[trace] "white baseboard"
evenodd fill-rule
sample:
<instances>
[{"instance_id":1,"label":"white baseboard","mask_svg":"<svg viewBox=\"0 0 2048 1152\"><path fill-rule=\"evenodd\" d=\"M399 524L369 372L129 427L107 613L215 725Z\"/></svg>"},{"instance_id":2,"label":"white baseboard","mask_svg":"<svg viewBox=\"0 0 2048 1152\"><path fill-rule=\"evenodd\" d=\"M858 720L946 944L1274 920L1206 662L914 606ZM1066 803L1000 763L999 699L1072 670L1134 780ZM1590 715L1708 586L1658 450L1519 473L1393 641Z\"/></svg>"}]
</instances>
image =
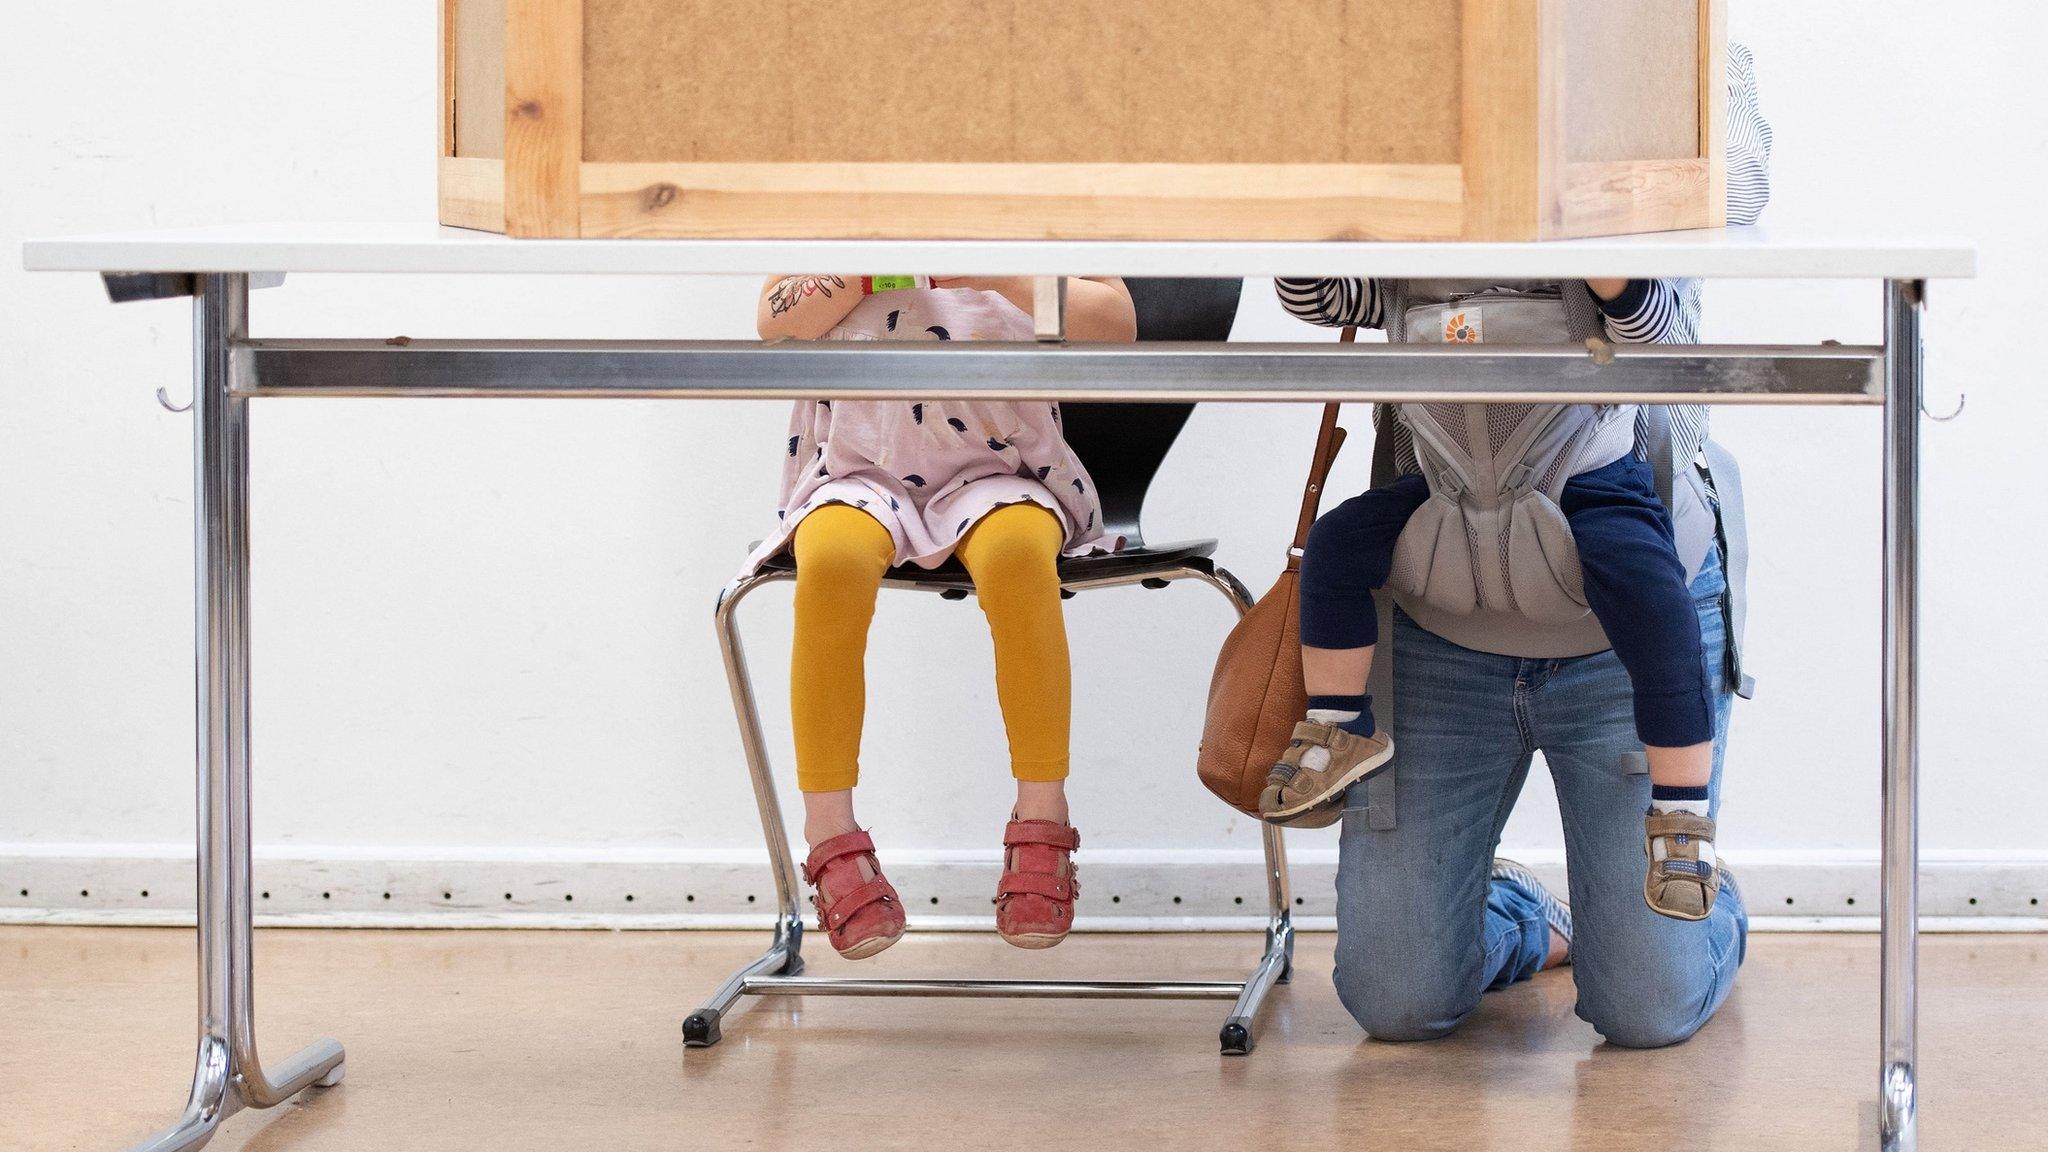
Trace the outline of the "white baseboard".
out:
<instances>
[{"instance_id":1,"label":"white baseboard","mask_svg":"<svg viewBox=\"0 0 2048 1152\"><path fill-rule=\"evenodd\" d=\"M765 926L776 898L764 853L641 849L562 852L507 848L417 849L297 846L257 851L255 901L260 924L389 927L729 928ZM164 845L0 845L0 923L191 924L195 881L191 850ZM1254 927L1264 916L1265 895L1258 855L1249 851L1082 851L1078 929L1106 931L1182 931ZM1758 929L1872 931L1880 899L1875 853L1783 851L1729 854ZM1920 898L1923 926L1933 931L2048 931L2048 853L1924 852ZM997 872L996 856L983 852L896 851L887 863L917 927L986 928ZM1295 914L1305 930L1329 926L1334 915L1335 850L1321 847L1291 854ZM1561 891L1564 878L1560 852L1529 851L1515 854Z\"/></svg>"}]
</instances>

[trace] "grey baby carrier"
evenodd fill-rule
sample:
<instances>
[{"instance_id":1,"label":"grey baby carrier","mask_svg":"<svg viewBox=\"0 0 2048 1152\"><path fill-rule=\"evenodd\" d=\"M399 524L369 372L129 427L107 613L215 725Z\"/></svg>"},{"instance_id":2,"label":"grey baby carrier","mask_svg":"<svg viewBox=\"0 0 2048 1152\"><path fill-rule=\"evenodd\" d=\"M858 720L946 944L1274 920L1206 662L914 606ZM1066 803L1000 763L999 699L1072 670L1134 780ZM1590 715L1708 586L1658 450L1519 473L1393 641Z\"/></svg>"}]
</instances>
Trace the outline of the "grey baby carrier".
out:
<instances>
[{"instance_id":1,"label":"grey baby carrier","mask_svg":"<svg viewBox=\"0 0 2048 1152\"><path fill-rule=\"evenodd\" d=\"M1400 419L1412 434L1419 464L1432 496L1412 517L1395 550L1388 588L1435 610L1463 617L1482 609L1516 614L1533 624L1563 627L1582 623L1589 617L1573 535L1557 501L1567 478L1612 462L1633 447L1633 410L1576 406L1412 404L1401 406Z\"/></svg>"},{"instance_id":2,"label":"grey baby carrier","mask_svg":"<svg viewBox=\"0 0 2048 1152\"><path fill-rule=\"evenodd\" d=\"M1710 444L1694 459L1676 462L1669 409L1611 405L1407 404L1394 413L1412 437L1416 465L1430 487L1430 500L1412 516L1395 549L1387 590L1404 611L1429 630L1468 648L1535 658L1560 658L1601 652L1610 645L1586 604L1577 550L1557 500L1569 478L1610 464L1635 451L1640 416L1660 496L1671 513L1688 580L1696 578L1711 546L1727 532L1729 584L1739 590L1742 534L1739 482L1732 459ZM1453 341L1509 345L1554 344L1604 336L1596 304L1582 282L1508 285L1472 295L1442 281L1393 282L1387 303L1389 338L1403 343ZM1395 478L1392 428L1383 409L1372 481L1377 487ZM1739 633L1737 612L1730 610L1730 634Z\"/></svg>"},{"instance_id":3,"label":"grey baby carrier","mask_svg":"<svg viewBox=\"0 0 2048 1152\"><path fill-rule=\"evenodd\" d=\"M1570 477L1610 464L1635 450L1639 423L1659 494L1672 515L1678 552L1690 580L1697 578L1711 548L1720 546L1726 570L1726 664L1732 688L1745 697L1754 689L1741 660L1747 554L1739 473L1730 454L1708 441L1694 458L1677 461L1670 408L1578 405L1411 404L1380 408L1371 483L1381 487L1397 478L1395 420L1411 434L1416 465L1430 487L1430 498L1411 518L1397 542L1385 595L1379 596L1382 638L1392 636L1391 606L1396 604L1423 628L1467 649L1530 658L1568 658L1606 651L1610 643L1586 603L1577 549L1557 500ZM1390 341L1555 344L1605 336L1597 306L1583 283L1511 285L1470 296L1439 282L1391 282L1384 308ZM1393 827L1393 772L1368 782L1364 816L1375 829ZM1393 646L1387 642L1374 662L1372 691L1389 721L1395 689Z\"/></svg>"}]
</instances>

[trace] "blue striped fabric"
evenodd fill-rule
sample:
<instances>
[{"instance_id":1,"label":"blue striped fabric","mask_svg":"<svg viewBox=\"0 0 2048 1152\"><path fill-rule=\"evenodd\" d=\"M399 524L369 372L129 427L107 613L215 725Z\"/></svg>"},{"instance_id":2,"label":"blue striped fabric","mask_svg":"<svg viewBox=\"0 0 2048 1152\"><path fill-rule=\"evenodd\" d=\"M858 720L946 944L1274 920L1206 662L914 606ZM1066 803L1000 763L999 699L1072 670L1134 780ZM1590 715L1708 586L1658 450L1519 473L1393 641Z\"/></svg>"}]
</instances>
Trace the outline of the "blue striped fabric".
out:
<instances>
[{"instance_id":1,"label":"blue striped fabric","mask_svg":"<svg viewBox=\"0 0 2048 1152\"><path fill-rule=\"evenodd\" d=\"M1769 165L1774 139L1772 129L1761 113L1752 52L1742 45L1730 43L1728 55L1729 112L1727 130L1728 164L1728 224L1749 225L1758 220L1770 199Z\"/></svg>"},{"instance_id":2,"label":"blue striped fabric","mask_svg":"<svg viewBox=\"0 0 2048 1152\"><path fill-rule=\"evenodd\" d=\"M1728 222L1732 225L1755 224L1770 200L1769 164L1773 142L1772 129L1761 113L1751 51L1731 42L1728 53ZM1610 339L1618 343L1697 343L1703 283L1696 278L1632 282L1615 301L1602 302L1603 321ZM1296 317L1321 326L1383 328L1385 286L1378 280L1354 278L1277 279L1276 291L1285 309ZM1708 435L1708 409L1703 406L1670 407L1677 460L1687 460L1696 454ZM1409 430L1397 424L1393 430L1396 464L1405 472L1417 469ZM1637 454L1647 460L1646 421L1638 418Z\"/></svg>"}]
</instances>

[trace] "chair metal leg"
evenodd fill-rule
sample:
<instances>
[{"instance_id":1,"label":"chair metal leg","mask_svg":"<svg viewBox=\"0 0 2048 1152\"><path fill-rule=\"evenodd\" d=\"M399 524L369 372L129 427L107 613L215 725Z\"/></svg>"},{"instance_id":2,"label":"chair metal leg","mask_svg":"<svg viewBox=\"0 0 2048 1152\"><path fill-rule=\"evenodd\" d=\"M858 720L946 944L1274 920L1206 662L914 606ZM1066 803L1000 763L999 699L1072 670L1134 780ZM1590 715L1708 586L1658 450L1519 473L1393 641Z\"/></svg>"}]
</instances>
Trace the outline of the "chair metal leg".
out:
<instances>
[{"instance_id":1,"label":"chair metal leg","mask_svg":"<svg viewBox=\"0 0 2048 1152\"><path fill-rule=\"evenodd\" d=\"M137 1147L137 1152L178 1152L203 1146L224 1118L243 1107L270 1107L310 1085L337 1083L343 1074L344 1049L332 1040L319 1041L286 1061L275 1079L266 1074L257 1055L254 1031L250 824L248 482L247 400L231 395L236 343L246 337L247 277L240 275L206 275L200 281L195 308L195 579L197 587L197 911L200 981L199 1042L188 1104L178 1123Z\"/></svg>"},{"instance_id":2,"label":"chair metal leg","mask_svg":"<svg viewBox=\"0 0 2048 1152\"><path fill-rule=\"evenodd\" d=\"M761 727L760 717L738 625L737 608L750 593L761 585L790 578L780 573L761 573L735 581L722 591L714 613L723 661L777 892L777 921L770 949L731 976L705 1004L684 1020L683 1030L686 1047L709 1047L722 1039L722 1017L741 996L749 979L761 975L799 976L804 968L802 954L801 892Z\"/></svg>"},{"instance_id":3,"label":"chair metal leg","mask_svg":"<svg viewBox=\"0 0 2048 1152\"><path fill-rule=\"evenodd\" d=\"M1917 1141L1916 1032L1917 959L1917 805L1919 422L1922 410L1923 360L1920 328L1924 285L1894 281L1886 286L1885 498L1883 599L1884 728L1882 806L1881 996L1879 1114L1880 1143L1884 1152L1913 1152Z\"/></svg>"},{"instance_id":4,"label":"chair metal leg","mask_svg":"<svg viewBox=\"0 0 2048 1152\"><path fill-rule=\"evenodd\" d=\"M1271 988L1291 981L1294 932L1291 920L1292 897L1282 828L1262 824L1262 842L1267 878L1269 916L1265 950L1259 963L1244 983L1240 996L1218 1034L1222 1053L1228 1055L1246 1055L1255 1048L1257 1017ZM1235 576L1226 569L1205 563L1187 565L1165 579L1195 578L1217 589L1231 602L1240 619L1250 611L1256 599Z\"/></svg>"},{"instance_id":5,"label":"chair metal leg","mask_svg":"<svg viewBox=\"0 0 2048 1152\"><path fill-rule=\"evenodd\" d=\"M1235 575L1223 568L1215 566L1199 567L1191 566L1183 570L1192 576L1216 588L1228 598L1241 619L1249 613L1256 599Z\"/></svg>"},{"instance_id":6,"label":"chair metal leg","mask_svg":"<svg viewBox=\"0 0 2048 1152\"><path fill-rule=\"evenodd\" d=\"M775 788L737 618L738 605L760 585L792 578L787 573L762 573L735 581L721 593L715 614L722 655L778 892L777 924L770 948L734 974L682 1026L687 1047L709 1047L720 1042L724 1018L741 996L775 994L929 996L1090 997L1165 999L1235 997L1235 1004L1221 1033L1224 1053L1245 1054L1254 1046L1257 1017L1270 990L1290 978L1293 943L1290 894L1282 830L1265 826L1263 836L1269 905L1264 954L1245 982L1144 982L802 979L800 887ZM1086 582L1080 587L1105 587L1158 580L1199 579L1224 593L1242 618L1254 600L1241 583L1228 572L1202 562L1167 572Z\"/></svg>"},{"instance_id":7,"label":"chair metal leg","mask_svg":"<svg viewBox=\"0 0 2048 1152\"><path fill-rule=\"evenodd\" d=\"M683 1025L685 1044L689 1047L707 1047L717 1044L722 1037L723 1016L747 989L748 982L758 976L792 977L801 973L803 965L800 957L779 942L758 958L732 975L703 1006L686 1018Z\"/></svg>"},{"instance_id":8,"label":"chair metal leg","mask_svg":"<svg viewBox=\"0 0 2048 1152\"><path fill-rule=\"evenodd\" d=\"M1218 1038L1224 1055L1245 1055L1255 1047L1257 1017L1271 988L1291 981L1294 932L1291 920L1292 901L1283 830L1275 826L1262 824L1262 842L1266 871L1269 917L1264 955L1248 979ZM1193 567L1188 571L1225 594L1241 618L1251 610L1255 598L1229 570L1217 567L1207 572Z\"/></svg>"},{"instance_id":9,"label":"chair metal leg","mask_svg":"<svg viewBox=\"0 0 2048 1152\"><path fill-rule=\"evenodd\" d=\"M1269 897L1269 918L1264 955L1246 983L1219 1035L1221 1050L1224 1055L1246 1055L1255 1048L1257 1017L1272 987L1290 982L1294 934L1291 919L1291 899L1282 828L1262 824Z\"/></svg>"},{"instance_id":10,"label":"chair metal leg","mask_svg":"<svg viewBox=\"0 0 2048 1152\"><path fill-rule=\"evenodd\" d=\"M737 608L752 591L766 583L791 578L780 574L760 574L734 584L722 594L715 614L724 664L741 732L743 746L777 890L778 918L775 944L785 950L789 969L780 974L795 975L801 970L801 890L797 865L793 859L761 727L759 712L738 626Z\"/></svg>"}]
</instances>

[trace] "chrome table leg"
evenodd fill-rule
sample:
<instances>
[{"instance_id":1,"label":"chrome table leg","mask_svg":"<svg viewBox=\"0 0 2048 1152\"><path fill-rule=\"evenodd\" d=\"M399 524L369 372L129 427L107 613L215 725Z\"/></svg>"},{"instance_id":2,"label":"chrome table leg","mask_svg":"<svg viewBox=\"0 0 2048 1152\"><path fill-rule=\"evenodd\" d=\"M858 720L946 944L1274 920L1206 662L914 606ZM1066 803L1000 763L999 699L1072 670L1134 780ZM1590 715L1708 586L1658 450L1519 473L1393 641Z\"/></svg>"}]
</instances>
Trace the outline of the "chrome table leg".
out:
<instances>
[{"instance_id":1,"label":"chrome table leg","mask_svg":"<svg viewBox=\"0 0 2048 1152\"><path fill-rule=\"evenodd\" d=\"M271 1107L312 1084L333 1084L342 1077L344 1052L334 1040L320 1041L286 1061L276 1079L266 1074L256 1053L253 1007L250 803L248 576L248 466L247 399L232 395L239 343L246 337L248 277L241 275L198 276L194 329L195 519L197 762L197 912L200 978L199 1043L189 1102L178 1123L137 1147L137 1152L180 1152L206 1144L221 1121L243 1107Z\"/></svg>"},{"instance_id":2,"label":"chrome table leg","mask_svg":"<svg viewBox=\"0 0 2048 1152\"><path fill-rule=\"evenodd\" d=\"M1923 394L1922 318L1924 283L1895 280L1886 284L1883 632L1882 865L1879 1132L1883 1152L1912 1152L1916 1146L1917 814L1919 431Z\"/></svg>"}]
</instances>

